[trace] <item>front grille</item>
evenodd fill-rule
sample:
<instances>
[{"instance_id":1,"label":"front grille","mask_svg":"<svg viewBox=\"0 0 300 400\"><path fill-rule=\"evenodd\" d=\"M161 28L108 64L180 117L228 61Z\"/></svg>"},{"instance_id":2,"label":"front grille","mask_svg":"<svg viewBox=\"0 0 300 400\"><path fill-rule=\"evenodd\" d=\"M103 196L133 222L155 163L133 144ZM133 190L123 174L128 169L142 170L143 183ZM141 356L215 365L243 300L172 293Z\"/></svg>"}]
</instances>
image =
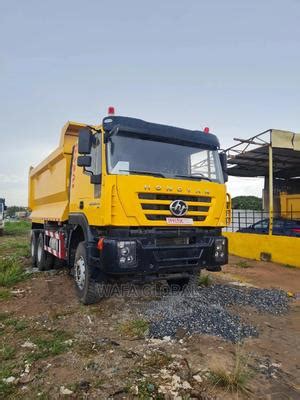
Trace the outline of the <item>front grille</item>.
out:
<instances>
[{"instance_id":1,"label":"front grille","mask_svg":"<svg viewBox=\"0 0 300 400\"><path fill-rule=\"evenodd\" d=\"M138 195L139 199L156 200L168 200L172 201L180 199L185 201L188 202L188 201L193 202L199 202L210 203L211 201L211 197L207 196L188 195L176 194L178 195L172 194L168 194L148 193L139 193Z\"/></svg>"},{"instance_id":2,"label":"front grille","mask_svg":"<svg viewBox=\"0 0 300 400\"><path fill-rule=\"evenodd\" d=\"M182 200L186 202L188 206L188 212L182 217L187 218L191 218L197 222L205 221L210 209L211 205L212 198L209 196L185 195L177 194L146 193L138 193L138 198L146 219L153 221L165 221L167 217L173 217L169 207L172 201L177 200Z\"/></svg>"},{"instance_id":3,"label":"front grille","mask_svg":"<svg viewBox=\"0 0 300 400\"><path fill-rule=\"evenodd\" d=\"M167 204L141 204L143 210L169 210L169 205ZM209 209L209 207L207 206L189 206L189 211L200 211L207 212Z\"/></svg>"}]
</instances>

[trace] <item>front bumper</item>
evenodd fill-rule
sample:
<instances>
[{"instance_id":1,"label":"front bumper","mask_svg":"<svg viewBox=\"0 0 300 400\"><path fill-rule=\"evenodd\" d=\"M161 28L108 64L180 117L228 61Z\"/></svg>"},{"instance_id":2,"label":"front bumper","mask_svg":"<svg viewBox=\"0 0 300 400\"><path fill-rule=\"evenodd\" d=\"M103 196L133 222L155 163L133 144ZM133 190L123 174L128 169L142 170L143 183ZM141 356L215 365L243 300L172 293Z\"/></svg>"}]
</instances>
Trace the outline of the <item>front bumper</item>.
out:
<instances>
[{"instance_id":1,"label":"front bumper","mask_svg":"<svg viewBox=\"0 0 300 400\"><path fill-rule=\"evenodd\" d=\"M215 231L209 232L182 230L175 231L148 232L146 235L131 235L124 240L124 236L116 237L104 237L103 248L99 253L99 257L98 261L94 260L99 268L107 274L116 275L134 275L138 274L143 275L185 273L186 272L191 273L201 269L219 270L221 265L228 263L228 249L227 238L220 236ZM135 255L135 262L131 265L122 265L120 262L120 253L118 243L125 240L129 240L135 243L136 254ZM220 241L224 243L224 256L220 257L220 252L216 253L217 245ZM184 241L184 245L179 243Z\"/></svg>"}]
</instances>

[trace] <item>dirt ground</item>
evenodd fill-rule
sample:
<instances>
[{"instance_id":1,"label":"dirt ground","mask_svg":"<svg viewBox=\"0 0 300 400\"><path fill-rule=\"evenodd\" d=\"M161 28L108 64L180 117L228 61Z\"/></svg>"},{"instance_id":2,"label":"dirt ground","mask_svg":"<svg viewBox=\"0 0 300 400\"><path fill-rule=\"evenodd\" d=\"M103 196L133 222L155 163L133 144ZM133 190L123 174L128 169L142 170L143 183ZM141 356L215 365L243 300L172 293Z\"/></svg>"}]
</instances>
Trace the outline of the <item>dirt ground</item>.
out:
<instances>
[{"instance_id":1,"label":"dirt ground","mask_svg":"<svg viewBox=\"0 0 300 400\"><path fill-rule=\"evenodd\" d=\"M300 290L300 270L280 266L272 263L258 262L231 257L229 265L225 266L222 272L212 275L214 282L238 282L242 285L248 284L263 288L280 288L293 295L289 312L283 315L268 315L244 308L239 311L243 320L258 327L260 337L247 339L240 346L213 336L196 334L191 336L178 335L175 340L165 339L149 339L129 325L132 321L138 323L137 306L152 299L144 295L140 297L113 296L91 306L81 306L75 297L72 279L66 271L52 271L39 273L11 288L13 297L0 302L1 315L0 330L2 343L3 379L15 378L14 382L4 384L1 392L4 399L58 399L62 398L77 399L244 399L300 399L300 348L299 344L300 322L300 301L297 294ZM208 378L210 371L222 368L231 372L238 357L246 361L248 374L247 393L232 391L212 382Z\"/></svg>"}]
</instances>

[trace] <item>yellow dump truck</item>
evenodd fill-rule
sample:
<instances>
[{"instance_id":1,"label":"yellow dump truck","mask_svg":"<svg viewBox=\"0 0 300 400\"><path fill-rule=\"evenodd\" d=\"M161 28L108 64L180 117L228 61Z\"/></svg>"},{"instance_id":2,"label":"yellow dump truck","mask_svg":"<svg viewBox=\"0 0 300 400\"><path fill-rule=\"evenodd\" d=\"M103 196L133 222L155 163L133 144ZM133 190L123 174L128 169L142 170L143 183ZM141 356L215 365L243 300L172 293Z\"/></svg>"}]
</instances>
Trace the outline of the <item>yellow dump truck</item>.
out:
<instances>
[{"instance_id":1,"label":"yellow dump truck","mask_svg":"<svg viewBox=\"0 0 300 400\"><path fill-rule=\"evenodd\" d=\"M191 282L201 269L220 270L220 266L227 262L228 254L227 239L221 235L230 211L225 183L226 179L226 155L218 152L219 142L216 136L207 132L190 130L147 122L133 118L117 116L111 108L99 127L69 121L62 129L59 147L35 168L30 167L29 180L29 205L32 220L31 249L32 261L41 271L52 267L56 259L62 260L70 268L75 281L75 287L80 301L86 304L95 302L102 293L100 289L114 282L144 282L161 279L180 288Z\"/></svg>"}]
</instances>

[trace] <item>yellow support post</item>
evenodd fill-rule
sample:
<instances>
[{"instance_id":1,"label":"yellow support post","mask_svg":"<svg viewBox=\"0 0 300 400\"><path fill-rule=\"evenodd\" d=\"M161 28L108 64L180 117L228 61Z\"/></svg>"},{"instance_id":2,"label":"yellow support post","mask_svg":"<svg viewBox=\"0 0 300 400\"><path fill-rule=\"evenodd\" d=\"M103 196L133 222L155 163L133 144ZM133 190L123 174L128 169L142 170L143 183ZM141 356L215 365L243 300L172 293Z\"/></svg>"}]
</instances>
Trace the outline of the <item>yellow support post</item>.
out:
<instances>
[{"instance_id":1,"label":"yellow support post","mask_svg":"<svg viewBox=\"0 0 300 400\"><path fill-rule=\"evenodd\" d=\"M272 141L269 146L269 235L272 235L273 229L273 214L274 212L273 207L274 209L273 202L273 158Z\"/></svg>"}]
</instances>

